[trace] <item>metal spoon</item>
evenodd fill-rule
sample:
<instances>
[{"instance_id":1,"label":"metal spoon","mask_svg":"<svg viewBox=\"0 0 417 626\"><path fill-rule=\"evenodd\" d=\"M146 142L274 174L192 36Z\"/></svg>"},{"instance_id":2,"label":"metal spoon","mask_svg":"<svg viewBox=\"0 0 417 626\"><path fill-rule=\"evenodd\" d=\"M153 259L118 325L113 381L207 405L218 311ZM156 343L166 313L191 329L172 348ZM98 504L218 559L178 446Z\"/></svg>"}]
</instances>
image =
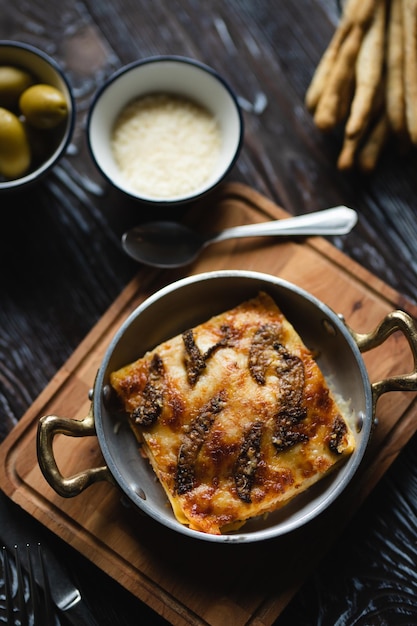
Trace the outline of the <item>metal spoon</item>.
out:
<instances>
[{"instance_id":1,"label":"metal spoon","mask_svg":"<svg viewBox=\"0 0 417 626\"><path fill-rule=\"evenodd\" d=\"M283 236L340 235L349 233L356 223L358 218L356 211L344 206L334 208L289 218L228 228L220 232L207 235L199 234L183 224L168 221L152 222L137 226L122 235L122 246L126 253L137 261L146 265L162 268L171 268L183 266L192 262L204 248L211 244L233 238L260 236Z\"/></svg>"}]
</instances>

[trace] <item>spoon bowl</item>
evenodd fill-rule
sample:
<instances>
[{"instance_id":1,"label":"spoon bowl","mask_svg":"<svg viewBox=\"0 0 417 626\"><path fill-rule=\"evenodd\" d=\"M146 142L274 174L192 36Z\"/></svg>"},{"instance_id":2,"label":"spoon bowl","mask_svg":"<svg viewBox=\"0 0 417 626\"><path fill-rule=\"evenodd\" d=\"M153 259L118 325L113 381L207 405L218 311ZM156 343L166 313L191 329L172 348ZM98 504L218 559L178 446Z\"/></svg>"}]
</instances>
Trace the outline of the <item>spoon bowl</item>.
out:
<instances>
[{"instance_id":1,"label":"spoon bowl","mask_svg":"<svg viewBox=\"0 0 417 626\"><path fill-rule=\"evenodd\" d=\"M279 220L233 227L207 235L200 234L185 225L178 222L163 221L146 223L135 227L124 233L122 237L122 246L125 252L135 260L146 265L161 268L173 268L188 265L196 259L202 250L211 244L234 238L258 236L282 236L341 235L349 233L357 222L358 217L356 211L344 206L340 206L321 211Z\"/></svg>"}]
</instances>

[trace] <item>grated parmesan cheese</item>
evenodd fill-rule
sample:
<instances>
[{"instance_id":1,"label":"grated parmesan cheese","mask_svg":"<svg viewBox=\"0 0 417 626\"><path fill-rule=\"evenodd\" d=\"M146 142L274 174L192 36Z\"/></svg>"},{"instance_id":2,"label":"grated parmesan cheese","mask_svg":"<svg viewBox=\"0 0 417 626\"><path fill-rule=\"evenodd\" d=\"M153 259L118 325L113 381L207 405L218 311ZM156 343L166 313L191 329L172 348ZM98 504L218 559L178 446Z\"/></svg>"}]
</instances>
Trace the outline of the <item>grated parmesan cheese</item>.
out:
<instances>
[{"instance_id":1,"label":"grated parmesan cheese","mask_svg":"<svg viewBox=\"0 0 417 626\"><path fill-rule=\"evenodd\" d=\"M117 118L112 134L112 148L115 160L123 175L135 190L152 197L167 198L188 194L205 183L211 174L218 159L221 145L221 136L219 126L215 118L209 111L190 100L173 95L163 94L156 94L139 98L128 104Z\"/></svg>"}]
</instances>

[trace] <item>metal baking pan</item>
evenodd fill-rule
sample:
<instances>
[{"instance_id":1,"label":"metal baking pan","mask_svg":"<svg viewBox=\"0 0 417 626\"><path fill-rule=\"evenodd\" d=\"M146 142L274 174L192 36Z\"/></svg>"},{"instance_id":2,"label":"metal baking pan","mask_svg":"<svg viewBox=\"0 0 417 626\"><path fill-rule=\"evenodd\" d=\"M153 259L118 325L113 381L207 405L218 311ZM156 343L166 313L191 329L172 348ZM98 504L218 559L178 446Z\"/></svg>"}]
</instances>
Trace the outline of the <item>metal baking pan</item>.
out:
<instances>
[{"instance_id":1,"label":"metal baking pan","mask_svg":"<svg viewBox=\"0 0 417 626\"><path fill-rule=\"evenodd\" d=\"M259 541L283 535L309 522L327 508L343 491L353 478L362 460L372 435L377 401L382 394L392 391L417 391L417 334L415 321L405 312L397 309L388 314L372 333L358 334L348 327L344 319L315 297L294 284L268 274L238 270L225 270L194 275L175 282L155 293L134 310L117 331L106 351L94 382L90 412L83 421L48 414L40 419L37 438L38 461L45 478L59 495L73 498L97 481L108 480L122 490L133 505L162 524L176 531L200 540L229 543L239 543ZM117 430L109 396L109 376L111 372L135 360L160 343L256 295L262 289L273 298L309 348L318 354L317 362L336 392L349 402L356 440L356 449L344 464L281 509L264 517L251 519L238 531L220 535L213 535L193 530L178 522L167 502L167 498L150 465L138 452L136 440L127 423ZM361 354L378 346L398 329L406 336L414 359L414 368L412 372L371 383ZM106 466L85 470L71 477L64 477L59 470L53 449L53 440L58 433L73 437L97 435Z\"/></svg>"}]
</instances>

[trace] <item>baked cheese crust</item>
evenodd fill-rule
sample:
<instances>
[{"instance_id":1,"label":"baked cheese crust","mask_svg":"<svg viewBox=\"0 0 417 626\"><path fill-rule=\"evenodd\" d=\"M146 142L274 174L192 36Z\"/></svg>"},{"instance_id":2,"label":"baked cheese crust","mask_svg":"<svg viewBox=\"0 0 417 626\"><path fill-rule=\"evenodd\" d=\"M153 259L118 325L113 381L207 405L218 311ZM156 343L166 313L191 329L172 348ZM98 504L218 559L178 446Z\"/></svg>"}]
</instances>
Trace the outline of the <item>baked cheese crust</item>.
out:
<instances>
[{"instance_id":1,"label":"baked cheese crust","mask_svg":"<svg viewBox=\"0 0 417 626\"><path fill-rule=\"evenodd\" d=\"M193 529L208 533L217 534L238 528L248 519L274 511L311 486L354 451L355 438L311 352L268 294L261 292L257 296L161 344L134 362L110 374L110 382L122 403L132 429L166 493L177 519Z\"/></svg>"}]
</instances>

